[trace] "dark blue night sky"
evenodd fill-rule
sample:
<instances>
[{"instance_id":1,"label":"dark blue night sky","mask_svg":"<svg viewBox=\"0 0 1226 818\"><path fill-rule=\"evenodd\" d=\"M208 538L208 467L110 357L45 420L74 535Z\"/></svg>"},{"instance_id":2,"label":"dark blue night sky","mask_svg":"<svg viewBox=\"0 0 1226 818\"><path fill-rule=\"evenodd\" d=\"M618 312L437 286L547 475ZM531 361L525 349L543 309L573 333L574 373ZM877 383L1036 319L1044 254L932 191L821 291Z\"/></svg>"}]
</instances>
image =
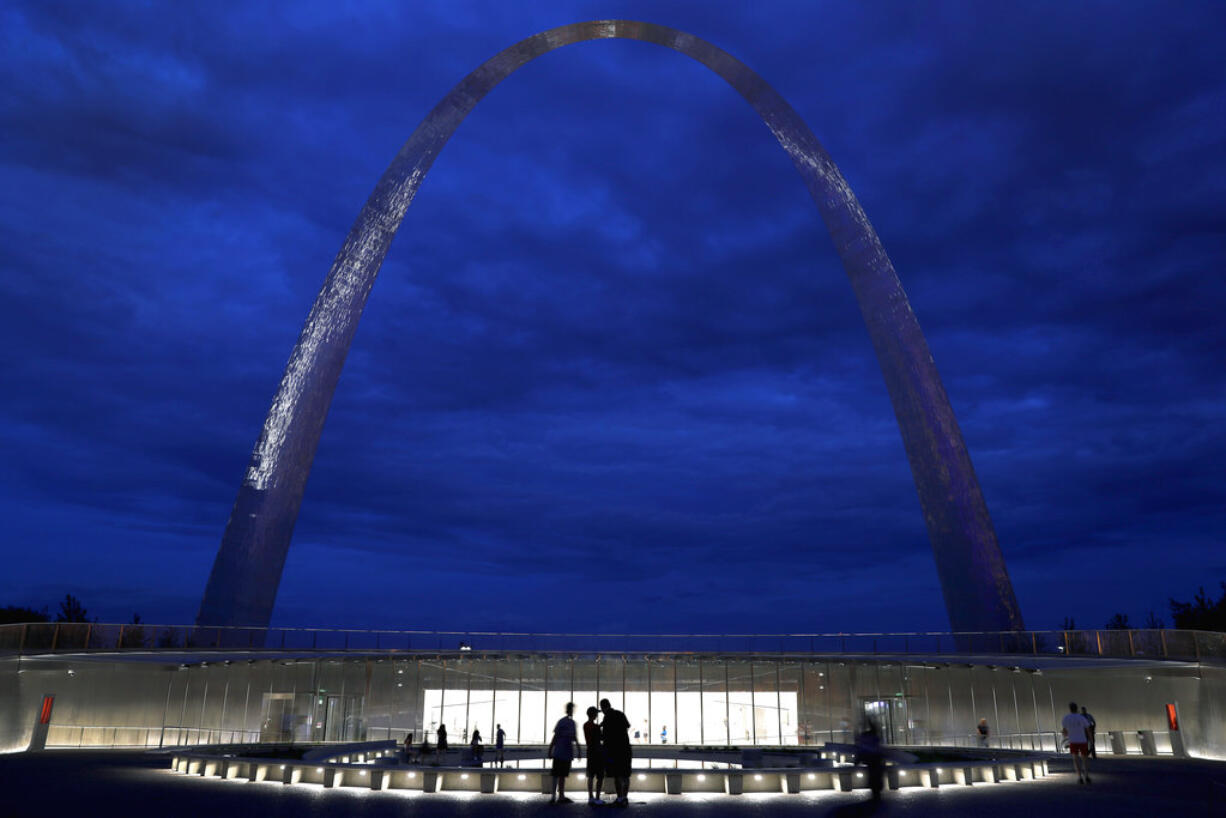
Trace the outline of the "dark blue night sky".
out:
<instances>
[{"instance_id":1,"label":"dark blue night sky","mask_svg":"<svg viewBox=\"0 0 1226 818\"><path fill-rule=\"evenodd\" d=\"M794 105L844 171L894 261L957 411L1029 627L1100 626L1117 610L1139 621L1226 577L1226 5L1215 3L967 3L448 3L122 4L8 2L0 16L0 603L50 608L72 591L103 621L191 622L269 400L323 276L376 179L423 116L466 73L506 45L551 26L592 18L640 18L690 31L746 61ZM610 40L568 47L529 64L493 92L461 127L420 189L377 281L335 397L289 554L273 622L284 625L661 632L899 630L948 628L931 550L891 406L851 290L815 208L788 159L748 106L715 76L678 54L647 44Z\"/></svg>"}]
</instances>

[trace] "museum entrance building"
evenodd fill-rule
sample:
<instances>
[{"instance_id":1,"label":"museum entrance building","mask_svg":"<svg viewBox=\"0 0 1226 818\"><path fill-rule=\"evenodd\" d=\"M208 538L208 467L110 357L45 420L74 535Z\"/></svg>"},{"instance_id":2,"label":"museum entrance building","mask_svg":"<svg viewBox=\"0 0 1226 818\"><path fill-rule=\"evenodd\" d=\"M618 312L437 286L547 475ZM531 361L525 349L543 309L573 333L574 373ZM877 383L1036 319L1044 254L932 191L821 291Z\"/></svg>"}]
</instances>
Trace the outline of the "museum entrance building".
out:
<instances>
[{"instance_id":1,"label":"museum entrance building","mask_svg":"<svg viewBox=\"0 0 1226 818\"><path fill-rule=\"evenodd\" d=\"M900 746L964 746L977 743L976 724L987 718L994 747L1057 751L1060 721L1070 699L1086 705L1095 716L1105 752L1226 756L1226 635L1186 631L1071 631L982 634L906 634L739 636L611 636L285 630L258 631L259 647L210 647L236 640L213 629L36 624L0 627L0 751L64 747L154 747L257 743L332 743L391 739L435 742L443 725L453 746L466 745L475 730L489 747L499 725L511 746L545 745L567 702L575 702L577 719L604 697L627 715L633 744L693 747L787 747L847 743L871 716L889 744Z\"/></svg>"}]
</instances>

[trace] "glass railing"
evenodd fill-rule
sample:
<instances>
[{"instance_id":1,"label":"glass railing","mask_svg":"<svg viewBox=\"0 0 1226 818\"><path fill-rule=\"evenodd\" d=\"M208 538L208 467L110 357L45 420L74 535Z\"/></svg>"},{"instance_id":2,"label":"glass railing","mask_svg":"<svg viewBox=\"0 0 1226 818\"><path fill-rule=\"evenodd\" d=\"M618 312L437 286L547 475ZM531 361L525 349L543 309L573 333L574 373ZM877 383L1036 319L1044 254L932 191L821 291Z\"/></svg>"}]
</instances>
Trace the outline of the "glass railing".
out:
<instances>
[{"instance_id":1,"label":"glass railing","mask_svg":"<svg viewBox=\"0 0 1226 818\"><path fill-rule=\"evenodd\" d=\"M1140 658L1226 662L1226 633L1167 629L974 632L735 634L606 634L275 628L246 628L137 624L70 623L0 624L0 653L35 654L86 651L183 651L236 650L309 652L460 651L501 651L555 653L722 653L928 655L954 654Z\"/></svg>"}]
</instances>

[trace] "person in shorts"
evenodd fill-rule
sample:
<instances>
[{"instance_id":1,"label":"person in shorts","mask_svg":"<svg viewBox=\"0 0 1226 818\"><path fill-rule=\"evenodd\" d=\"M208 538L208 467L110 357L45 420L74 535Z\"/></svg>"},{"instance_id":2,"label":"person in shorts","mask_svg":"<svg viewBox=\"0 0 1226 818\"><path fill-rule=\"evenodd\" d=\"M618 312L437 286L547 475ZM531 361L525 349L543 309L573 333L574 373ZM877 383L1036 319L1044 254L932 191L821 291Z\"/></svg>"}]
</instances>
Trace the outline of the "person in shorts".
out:
<instances>
[{"instance_id":1,"label":"person in shorts","mask_svg":"<svg viewBox=\"0 0 1226 818\"><path fill-rule=\"evenodd\" d=\"M617 797L614 804L623 807L628 806L628 791L631 772L632 757L629 736L630 724L623 712L613 709L608 698L600 700L600 708L604 715L601 725L602 744L605 754L605 768L606 776L614 779Z\"/></svg>"},{"instance_id":2,"label":"person in shorts","mask_svg":"<svg viewBox=\"0 0 1226 818\"><path fill-rule=\"evenodd\" d=\"M551 773L553 780L550 803L573 803L565 794L565 781L570 772L572 761L578 753L578 743L576 726L573 719L574 703L569 701L565 707L565 714L556 724L547 752L547 757L552 759Z\"/></svg>"},{"instance_id":3,"label":"person in shorts","mask_svg":"<svg viewBox=\"0 0 1226 818\"><path fill-rule=\"evenodd\" d=\"M589 707L586 712L588 719L583 726L587 755L586 775L589 798L588 804L597 806L605 804L601 796L605 774L605 756L603 749L600 726L595 720L600 711L595 707Z\"/></svg>"},{"instance_id":4,"label":"person in shorts","mask_svg":"<svg viewBox=\"0 0 1226 818\"><path fill-rule=\"evenodd\" d=\"M1092 715L1088 713L1084 705L1080 710L1081 715L1087 720L1089 727L1087 734L1088 740L1089 754L1090 758L1097 759L1096 748L1096 721Z\"/></svg>"},{"instance_id":5,"label":"person in shorts","mask_svg":"<svg viewBox=\"0 0 1226 818\"><path fill-rule=\"evenodd\" d=\"M1091 780L1088 771L1088 757L1089 753L1088 742L1089 722L1079 713L1075 702L1070 702L1069 707L1070 712L1063 717L1062 724L1062 732L1068 742L1069 750L1074 762L1074 767L1078 774L1079 783L1089 784Z\"/></svg>"}]
</instances>

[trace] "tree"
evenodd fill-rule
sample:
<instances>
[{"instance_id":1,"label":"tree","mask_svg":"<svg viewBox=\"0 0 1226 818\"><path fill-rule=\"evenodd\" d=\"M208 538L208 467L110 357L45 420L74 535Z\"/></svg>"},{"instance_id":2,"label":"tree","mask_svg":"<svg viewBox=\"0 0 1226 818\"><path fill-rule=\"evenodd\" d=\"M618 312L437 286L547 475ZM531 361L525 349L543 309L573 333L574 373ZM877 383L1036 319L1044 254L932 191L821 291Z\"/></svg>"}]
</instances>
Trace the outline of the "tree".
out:
<instances>
[{"instance_id":1,"label":"tree","mask_svg":"<svg viewBox=\"0 0 1226 818\"><path fill-rule=\"evenodd\" d=\"M45 610L39 611L19 606L7 606L0 609L0 625L9 624L17 624L37 622L49 622L49 617Z\"/></svg>"},{"instance_id":2,"label":"tree","mask_svg":"<svg viewBox=\"0 0 1226 818\"><path fill-rule=\"evenodd\" d=\"M1214 600L1207 594L1202 585L1191 602L1183 602L1173 599L1168 600L1175 628L1217 631L1226 631L1226 582L1221 582L1223 593L1221 598Z\"/></svg>"},{"instance_id":3,"label":"tree","mask_svg":"<svg viewBox=\"0 0 1226 818\"><path fill-rule=\"evenodd\" d=\"M56 622L75 623L85 623L89 622L88 613L79 599L69 593L60 604L60 610L56 617Z\"/></svg>"},{"instance_id":4,"label":"tree","mask_svg":"<svg viewBox=\"0 0 1226 818\"><path fill-rule=\"evenodd\" d=\"M1074 618L1067 616L1064 619L1063 624L1061 629L1067 631L1076 630L1077 628Z\"/></svg>"},{"instance_id":5,"label":"tree","mask_svg":"<svg viewBox=\"0 0 1226 818\"><path fill-rule=\"evenodd\" d=\"M1106 623L1105 628L1111 630L1131 630L1127 614L1116 613Z\"/></svg>"},{"instance_id":6,"label":"tree","mask_svg":"<svg viewBox=\"0 0 1226 818\"><path fill-rule=\"evenodd\" d=\"M1165 628L1165 624L1163 620L1156 616L1154 612L1150 610L1147 615L1146 621L1144 627L1151 630L1161 630Z\"/></svg>"},{"instance_id":7,"label":"tree","mask_svg":"<svg viewBox=\"0 0 1226 818\"><path fill-rule=\"evenodd\" d=\"M124 628L121 643L118 647L126 648L141 647L147 647L147 638L139 614L134 613L131 623Z\"/></svg>"}]
</instances>

